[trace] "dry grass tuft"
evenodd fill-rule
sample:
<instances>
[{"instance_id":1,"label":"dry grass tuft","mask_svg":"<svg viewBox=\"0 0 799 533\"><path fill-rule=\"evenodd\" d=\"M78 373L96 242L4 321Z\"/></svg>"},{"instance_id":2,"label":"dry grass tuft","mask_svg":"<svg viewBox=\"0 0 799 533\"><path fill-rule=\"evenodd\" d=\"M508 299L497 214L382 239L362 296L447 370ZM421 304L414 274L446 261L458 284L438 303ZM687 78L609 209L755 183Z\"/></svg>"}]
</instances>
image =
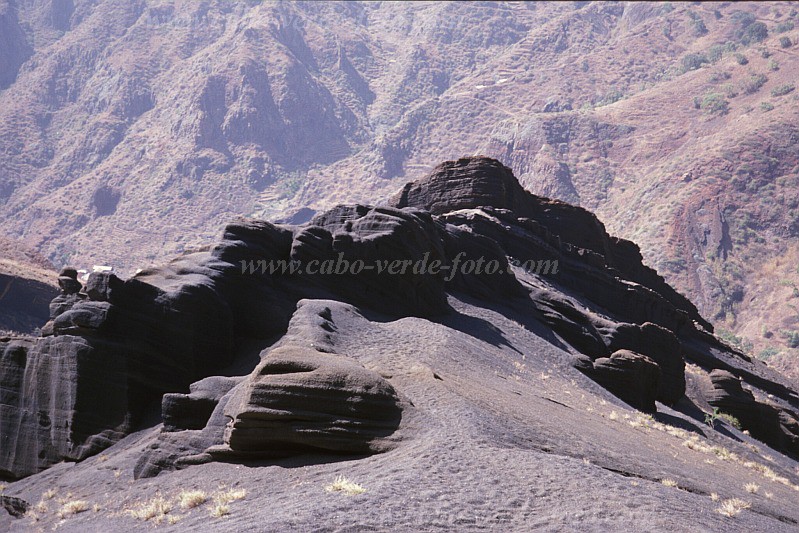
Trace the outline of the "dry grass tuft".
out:
<instances>
[{"instance_id":1,"label":"dry grass tuft","mask_svg":"<svg viewBox=\"0 0 799 533\"><path fill-rule=\"evenodd\" d=\"M670 478L666 478L661 480L661 482L664 486L669 487L678 487L678 483Z\"/></svg>"},{"instance_id":2,"label":"dry grass tuft","mask_svg":"<svg viewBox=\"0 0 799 533\"><path fill-rule=\"evenodd\" d=\"M183 509L190 509L196 507L205 503L208 499L207 495L202 490L191 490L189 491L182 491L178 496L178 504Z\"/></svg>"},{"instance_id":3,"label":"dry grass tuft","mask_svg":"<svg viewBox=\"0 0 799 533\"><path fill-rule=\"evenodd\" d=\"M755 483L747 483L745 486L745 490L750 493L754 494L757 493L760 487Z\"/></svg>"},{"instance_id":4,"label":"dry grass tuft","mask_svg":"<svg viewBox=\"0 0 799 533\"><path fill-rule=\"evenodd\" d=\"M89 508L89 503L84 500L73 500L67 502L62 505L58 512L58 517L63 519L64 518L76 514L87 511Z\"/></svg>"},{"instance_id":5,"label":"dry grass tuft","mask_svg":"<svg viewBox=\"0 0 799 533\"><path fill-rule=\"evenodd\" d=\"M246 497L247 493L246 489L227 489L227 490L218 492L214 495L214 499L217 503L226 504L236 500L240 500Z\"/></svg>"},{"instance_id":6,"label":"dry grass tuft","mask_svg":"<svg viewBox=\"0 0 799 533\"><path fill-rule=\"evenodd\" d=\"M348 478L339 475L334 482L326 487L325 490L329 492L343 492L348 495L355 495L364 493L367 490L360 485L347 479Z\"/></svg>"},{"instance_id":7,"label":"dry grass tuft","mask_svg":"<svg viewBox=\"0 0 799 533\"><path fill-rule=\"evenodd\" d=\"M719 494L714 492L710 494L710 499L714 502L718 501L720 498Z\"/></svg>"},{"instance_id":8,"label":"dry grass tuft","mask_svg":"<svg viewBox=\"0 0 799 533\"><path fill-rule=\"evenodd\" d=\"M52 488L43 493L42 497L49 500L54 498L57 493L57 489Z\"/></svg>"},{"instance_id":9,"label":"dry grass tuft","mask_svg":"<svg viewBox=\"0 0 799 533\"><path fill-rule=\"evenodd\" d=\"M211 509L210 514L212 517L219 518L223 517L229 514L229 506L226 504L217 501Z\"/></svg>"},{"instance_id":10,"label":"dry grass tuft","mask_svg":"<svg viewBox=\"0 0 799 533\"><path fill-rule=\"evenodd\" d=\"M152 499L139 505L136 509L126 511L127 514L139 520L146 521L152 520L154 523L159 524L165 519L167 514L172 510L172 504L159 494Z\"/></svg>"},{"instance_id":11,"label":"dry grass tuft","mask_svg":"<svg viewBox=\"0 0 799 533\"><path fill-rule=\"evenodd\" d=\"M735 498L723 500L721 506L716 510L721 514L728 517L735 517L743 511L751 507L751 503Z\"/></svg>"}]
</instances>

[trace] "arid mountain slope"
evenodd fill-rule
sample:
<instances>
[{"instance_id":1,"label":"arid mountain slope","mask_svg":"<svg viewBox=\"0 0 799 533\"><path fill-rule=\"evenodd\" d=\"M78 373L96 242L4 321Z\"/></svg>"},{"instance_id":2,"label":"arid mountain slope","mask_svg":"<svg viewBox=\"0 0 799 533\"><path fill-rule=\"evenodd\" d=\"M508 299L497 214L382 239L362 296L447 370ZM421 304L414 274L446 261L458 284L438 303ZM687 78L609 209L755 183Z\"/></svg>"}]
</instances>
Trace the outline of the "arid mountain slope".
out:
<instances>
[{"instance_id":1,"label":"arid mountain slope","mask_svg":"<svg viewBox=\"0 0 799 533\"><path fill-rule=\"evenodd\" d=\"M542 3L387 3L170 1L6 0L0 4L0 223L3 233L44 253L56 266L110 264L126 273L207 241L219 225L238 213L300 222L338 202L377 201L428 170L430 162L478 153L497 157L514 169L530 191L575 202L599 213L612 233L639 242L647 261L697 303L700 311L754 353L789 366L792 348L799 345L799 314L792 301L797 280L797 95L799 20L794 3L665 3L562 2Z\"/></svg>"},{"instance_id":2,"label":"arid mountain slope","mask_svg":"<svg viewBox=\"0 0 799 533\"><path fill-rule=\"evenodd\" d=\"M125 280L109 272L92 273L81 291L74 270L65 269L42 336L0 339L0 480L0 530L145 531L159 525L177 531L259 530L304 531L664 530L796 531L799 523L799 395L795 386L764 363L722 344L693 306L644 263L636 244L608 235L601 221L585 209L525 192L511 170L492 158L474 157L444 162L379 206L341 204L301 225L279 225L245 217L233 222L203 251L183 254ZM245 268L247 264L289 262L299 264L292 272ZM558 263L544 272L531 267L531 261L545 256Z\"/></svg>"}]
</instances>

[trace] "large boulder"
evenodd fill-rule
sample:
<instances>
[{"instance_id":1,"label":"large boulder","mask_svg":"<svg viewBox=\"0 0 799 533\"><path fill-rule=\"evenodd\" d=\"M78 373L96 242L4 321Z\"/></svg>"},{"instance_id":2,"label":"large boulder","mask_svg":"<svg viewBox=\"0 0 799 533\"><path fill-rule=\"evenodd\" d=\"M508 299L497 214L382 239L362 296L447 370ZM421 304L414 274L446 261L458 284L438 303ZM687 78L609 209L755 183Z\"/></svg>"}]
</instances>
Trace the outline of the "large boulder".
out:
<instances>
[{"instance_id":1,"label":"large boulder","mask_svg":"<svg viewBox=\"0 0 799 533\"><path fill-rule=\"evenodd\" d=\"M652 413L656 411L655 403L660 379L660 369L654 361L643 355L627 350L619 350L607 357L601 357L590 363L586 361L577 367L591 378L630 405L644 412Z\"/></svg>"},{"instance_id":2,"label":"large boulder","mask_svg":"<svg viewBox=\"0 0 799 533\"><path fill-rule=\"evenodd\" d=\"M686 386L685 375L685 363L682 353L680 342L672 332L655 324L647 322L641 325L625 323L617 324L609 328L600 329L608 347L612 351L625 349L645 355L655 362L660 370L659 386L656 395L657 400L668 405L673 405L685 395Z\"/></svg>"},{"instance_id":3,"label":"large boulder","mask_svg":"<svg viewBox=\"0 0 799 533\"><path fill-rule=\"evenodd\" d=\"M295 346L282 346L271 351L258 366L238 393L238 397L228 402L226 411L231 419L225 435L225 446L211 450L216 457L274 457L313 451L360 454L384 451L390 446L390 437L398 427L402 416L401 402L393 387L379 375L364 368L354 360L343 356L318 352L314 349Z\"/></svg>"}]
</instances>

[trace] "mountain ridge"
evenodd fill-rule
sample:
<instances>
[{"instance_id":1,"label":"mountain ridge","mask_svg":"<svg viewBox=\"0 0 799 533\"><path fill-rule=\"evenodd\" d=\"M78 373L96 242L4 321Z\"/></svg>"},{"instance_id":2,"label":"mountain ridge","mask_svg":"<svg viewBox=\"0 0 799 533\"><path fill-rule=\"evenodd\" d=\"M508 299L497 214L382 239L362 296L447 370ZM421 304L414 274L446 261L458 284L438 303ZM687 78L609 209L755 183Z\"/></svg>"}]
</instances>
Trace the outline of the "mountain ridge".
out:
<instances>
[{"instance_id":1,"label":"mountain ridge","mask_svg":"<svg viewBox=\"0 0 799 533\"><path fill-rule=\"evenodd\" d=\"M177 510L179 487L208 491L223 482L246 501L226 508L232 526L245 529L266 519L286 527L323 522L353 505L319 495L323 478L352 471L368 486L369 512L346 512L340 527L410 528L421 513L445 505L445 515L428 519L444 528L557 523L565 527L617 527L621 520L644 527L737 525L777 531L798 524L799 393L789 380L714 336L693 307L644 264L634 244L612 237L589 211L524 191L512 171L493 158L475 157L445 162L383 206L340 205L302 225L277 225L255 218L228 223L215 244L124 280L110 272L93 272L83 288L74 269L65 269L41 337L0 338L0 374L4 381L0 403L0 473L11 481L0 496L9 513L0 523L10 531L53 524L68 530L149 528L149 520L209 531L220 526L202 511ZM328 261L423 260L426 254L454 269L457 261L495 260L497 272L463 268L450 277L438 272L359 273L247 272L248 261ZM548 512L532 499L520 508L503 504L505 488L490 489L478 503L465 502L486 479L512 479L513 492L525 487L574 498L551 500ZM464 485L428 500L399 496L412 486L437 493L455 478ZM608 502L587 496L571 480L612 486ZM557 271L531 272L513 263L541 257L557 260ZM68 493L59 510L52 509L46 490ZM538 478L516 479L511 471L529 473L527 464L539 465ZM666 513L648 499L654 494L679 510ZM310 515L295 505L312 497L320 506ZM265 475L279 491L259 491ZM68 512L69 498L78 498L84 509ZM719 496L740 508L725 512ZM499 505L503 516L483 514ZM621 503L635 501L636 513Z\"/></svg>"}]
</instances>

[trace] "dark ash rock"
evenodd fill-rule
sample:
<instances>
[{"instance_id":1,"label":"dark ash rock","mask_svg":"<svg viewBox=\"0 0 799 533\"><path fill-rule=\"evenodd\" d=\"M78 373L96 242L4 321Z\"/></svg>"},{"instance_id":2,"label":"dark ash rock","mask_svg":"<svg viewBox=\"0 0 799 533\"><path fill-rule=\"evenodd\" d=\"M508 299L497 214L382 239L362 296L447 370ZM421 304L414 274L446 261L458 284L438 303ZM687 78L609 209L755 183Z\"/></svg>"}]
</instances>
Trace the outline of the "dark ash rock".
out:
<instances>
[{"instance_id":1,"label":"dark ash rock","mask_svg":"<svg viewBox=\"0 0 799 533\"><path fill-rule=\"evenodd\" d=\"M30 507L30 504L26 501L22 499L4 495L0 495L0 504L13 518L23 518Z\"/></svg>"},{"instance_id":2,"label":"dark ash rock","mask_svg":"<svg viewBox=\"0 0 799 533\"><path fill-rule=\"evenodd\" d=\"M163 430L140 458L133 473L140 478L218 458L268 457L310 450L352 454L377 452L396 444L403 408L400 395L386 380L336 352L337 328L330 309L347 304L389 319L413 316L439 320L452 312L447 299L453 294L464 295L487 307L521 313L555 345L569 353L574 366L629 404L652 413L656 401L675 406L685 394L685 359L710 368L727 367L773 395L780 407L762 405L719 382L720 395L709 400L741 413L742 421L778 449L791 450L796 446L798 397L793 387L715 339L696 308L643 263L636 245L609 236L597 218L582 208L528 194L499 161L477 157L442 163L431 175L405 187L389 207L341 206L317 215L305 226L283 227L263 221L241 219L227 226L217 243L125 280L109 273L93 274L81 290L74 269L61 271L62 294L53 300L51 318L38 339L0 338L0 477L24 477L63 460L79 461L110 446L139 426L149 405L162 405ZM261 262L275 261L326 264L335 270L337 263L441 262L445 266L482 259L500 266L496 274L456 271L383 273L376 272L317 274L260 270ZM283 336L250 377L220 378L248 342L270 343ZM530 269L529 260L545 260L547 269Z\"/></svg>"},{"instance_id":3,"label":"dark ash rock","mask_svg":"<svg viewBox=\"0 0 799 533\"><path fill-rule=\"evenodd\" d=\"M360 454L384 451L388 446L387 438L397 429L403 412L398 396L391 385L377 374L368 370L349 358L294 346L285 346L271 351L248 379L235 400L228 402L227 410L232 420L225 434L225 446L213 450L211 454L220 457L272 457L318 450L339 453Z\"/></svg>"},{"instance_id":4,"label":"dark ash rock","mask_svg":"<svg viewBox=\"0 0 799 533\"><path fill-rule=\"evenodd\" d=\"M577 367L583 372L631 406L648 413L656 412L655 404L660 378L660 369L654 361L647 357L628 350L619 350L607 357L597 358L591 366Z\"/></svg>"},{"instance_id":5,"label":"dark ash rock","mask_svg":"<svg viewBox=\"0 0 799 533\"><path fill-rule=\"evenodd\" d=\"M799 418L795 412L764 403L756 400L752 392L743 388L741 380L731 373L724 370L715 369L710 374L711 385L703 391L706 399L710 405L716 408L721 412L734 416L740 423L743 428L749 430L752 436L768 444L778 450L791 454L795 457L799 457Z\"/></svg>"}]
</instances>

